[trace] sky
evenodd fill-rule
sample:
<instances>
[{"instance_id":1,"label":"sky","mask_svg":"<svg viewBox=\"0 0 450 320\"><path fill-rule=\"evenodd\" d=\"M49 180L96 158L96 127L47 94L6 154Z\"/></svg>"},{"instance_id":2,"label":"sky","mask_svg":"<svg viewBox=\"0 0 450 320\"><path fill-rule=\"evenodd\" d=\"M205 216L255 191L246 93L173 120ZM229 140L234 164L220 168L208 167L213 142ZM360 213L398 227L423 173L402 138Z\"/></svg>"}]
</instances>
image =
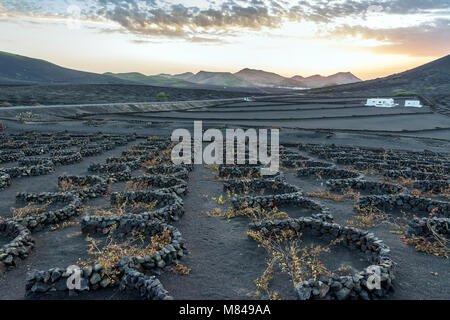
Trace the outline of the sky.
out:
<instances>
[{"instance_id":1,"label":"sky","mask_svg":"<svg viewBox=\"0 0 450 320\"><path fill-rule=\"evenodd\" d=\"M319 0L183 0L179 1L163 0L0 0L0 50L46 60L65 67L94 72L140 72L146 74L197 72L201 70L236 72L246 67L279 73L285 76L322 74L329 75L338 72L351 72L365 80L389 75L421 65L450 53L450 0L333 0L329 1Z\"/></svg>"}]
</instances>

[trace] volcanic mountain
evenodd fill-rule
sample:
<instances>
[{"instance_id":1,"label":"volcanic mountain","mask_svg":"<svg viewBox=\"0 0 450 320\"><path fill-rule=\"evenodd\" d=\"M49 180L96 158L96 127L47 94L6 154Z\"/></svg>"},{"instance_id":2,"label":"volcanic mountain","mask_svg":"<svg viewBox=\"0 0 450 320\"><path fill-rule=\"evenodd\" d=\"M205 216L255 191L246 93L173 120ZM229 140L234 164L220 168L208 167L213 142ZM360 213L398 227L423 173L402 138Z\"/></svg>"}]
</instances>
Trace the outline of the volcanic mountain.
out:
<instances>
[{"instance_id":1,"label":"volcanic mountain","mask_svg":"<svg viewBox=\"0 0 450 320\"><path fill-rule=\"evenodd\" d=\"M127 81L131 81L135 83L139 83L141 84L153 86L170 87L177 87L181 88L186 87L198 87L197 84L180 79L171 77L172 76L163 74L151 76L147 76L141 73L135 72L128 73L105 73L104 75L110 76Z\"/></svg>"},{"instance_id":2,"label":"volcanic mountain","mask_svg":"<svg viewBox=\"0 0 450 320\"><path fill-rule=\"evenodd\" d=\"M275 86L298 87L306 87L303 83L294 79L290 79L277 74L276 73L268 72L261 70L257 70L253 69L245 68L234 74L236 76L248 82L253 84L255 86Z\"/></svg>"},{"instance_id":3,"label":"volcanic mountain","mask_svg":"<svg viewBox=\"0 0 450 320\"><path fill-rule=\"evenodd\" d=\"M51 63L44 60L36 59L18 55L0 51L0 83L31 83L86 84L130 84L130 82L105 75L68 69Z\"/></svg>"},{"instance_id":4,"label":"volcanic mountain","mask_svg":"<svg viewBox=\"0 0 450 320\"><path fill-rule=\"evenodd\" d=\"M196 74L192 76L185 79L186 81L193 82L198 84L213 85L218 86L241 87L253 87L252 83L246 81L228 72L213 72L201 71Z\"/></svg>"},{"instance_id":5,"label":"volcanic mountain","mask_svg":"<svg viewBox=\"0 0 450 320\"><path fill-rule=\"evenodd\" d=\"M46 84L138 84L167 87L206 88L257 88L297 88L314 88L332 85L357 82L361 80L350 73L340 73L327 77L317 75L305 78L300 76L295 76L291 78L285 77L275 73L266 71L246 68L235 73L225 72L215 72L201 71L195 74L191 72L173 75L163 74L148 76L138 72L120 73L111 73L99 74L68 69L40 59L36 59L0 51L0 83L7 84L15 83Z\"/></svg>"},{"instance_id":6,"label":"volcanic mountain","mask_svg":"<svg viewBox=\"0 0 450 320\"><path fill-rule=\"evenodd\" d=\"M294 79L292 80L300 81L304 83L306 87L311 88L325 87L325 86L345 84L359 82L361 82L361 80L349 72L340 72L327 77L319 75L315 75L305 78L301 76L295 76L290 79Z\"/></svg>"},{"instance_id":7,"label":"volcanic mountain","mask_svg":"<svg viewBox=\"0 0 450 320\"><path fill-rule=\"evenodd\" d=\"M344 92L349 93L354 92L358 94L364 93L375 95L388 92L398 95L405 95L417 93L429 96L438 95L448 95L450 91L450 55L448 55L418 67L382 78L356 83L346 84L328 88L318 89L318 90L325 90L329 92Z\"/></svg>"}]
</instances>

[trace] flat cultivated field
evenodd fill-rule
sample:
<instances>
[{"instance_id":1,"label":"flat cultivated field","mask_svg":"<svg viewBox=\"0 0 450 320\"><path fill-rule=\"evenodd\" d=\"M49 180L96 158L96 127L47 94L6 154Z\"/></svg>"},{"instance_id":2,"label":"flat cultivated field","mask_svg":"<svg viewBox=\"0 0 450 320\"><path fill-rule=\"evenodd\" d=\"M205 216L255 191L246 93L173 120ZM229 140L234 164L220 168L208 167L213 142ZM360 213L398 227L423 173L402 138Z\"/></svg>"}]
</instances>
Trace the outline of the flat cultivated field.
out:
<instances>
[{"instance_id":1,"label":"flat cultivated field","mask_svg":"<svg viewBox=\"0 0 450 320\"><path fill-rule=\"evenodd\" d=\"M174 110L136 110L96 112L96 106L80 109L76 107L31 109L35 116L26 118L24 109L0 111L0 118L5 128L0 135L0 299L364 299L450 299L450 250L450 118L427 107L405 108L401 99L395 108L366 108L362 97L323 98L292 95L217 102ZM173 144L169 137L175 128L191 129L197 120L203 120L203 128L267 128L280 130L280 173L274 176L261 176L258 165L173 165L170 157ZM69 291L68 282L78 274L80 287ZM80 269L68 272L69 265Z\"/></svg>"}]
</instances>

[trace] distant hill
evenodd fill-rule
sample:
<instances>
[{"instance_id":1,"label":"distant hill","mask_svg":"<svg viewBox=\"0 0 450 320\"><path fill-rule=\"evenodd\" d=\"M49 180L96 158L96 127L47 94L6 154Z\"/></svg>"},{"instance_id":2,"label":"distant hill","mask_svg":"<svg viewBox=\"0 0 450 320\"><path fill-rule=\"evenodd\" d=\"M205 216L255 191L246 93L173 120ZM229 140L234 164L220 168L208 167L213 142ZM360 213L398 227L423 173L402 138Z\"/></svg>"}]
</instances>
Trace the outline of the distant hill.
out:
<instances>
[{"instance_id":1,"label":"distant hill","mask_svg":"<svg viewBox=\"0 0 450 320\"><path fill-rule=\"evenodd\" d=\"M327 81L331 81L330 82L338 85L343 84L353 83L362 82L362 80L357 77L350 72L340 72L327 77L326 76Z\"/></svg>"},{"instance_id":2,"label":"distant hill","mask_svg":"<svg viewBox=\"0 0 450 320\"><path fill-rule=\"evenodd\" d=\"M229 72L213 72L201 71L195 74L191 72L173 75L163 74L148 76L138 72L122 73L111 73L99 74L74 70L62 67L46 61L0 51L0 84L134 84L138 84L154 86L182 88L219 89L226 88L232 90L239 88L268 91L270 88L284 90L281 88L314 88L336 84L351 83L361 81L351 73L340 73L327 77L318 75L306 78L299 76L289 78L270 72L246 68L234 74Z\"/></svg>"},{"instance_id":3,"label":"distant hill","mask_svg":"<svg viewBox=\"0 0 450 320\"><path fill-rule=\"evenodd\" d=\"M333 75L327 77L319 75L314 75L309 77L295 76L291 78L291 79L303 82L307 88L316 88L334 85L346 84L350 83L361 82L362 80L358 78L349 72L340 72Z\"/></svg>"},{"instance_id":4,"label":"distant hill","mask_svg":"<svg viewBox=\"0 0 450 320\"><path fill-rule=\"evenodd\" d=\"M234 74L236 76L248 82L253 84L255 86L277 86L300 87L306 87L302 82L292 79L286 78L275 73L263 71L264 70L257 70L253 69L245 68Z\"/></svg>"},{"instance_id":5,"label":"distant hill","mask_svg":"<svg viewBox=\"0 0 450 320\"><path fill-rule=\"evenodd\" d=\"M99 74L79 71L66 68L53 64L44 60L36 59L0 51L0 83L33 83L48 84L52 83L65 84L121 84L130 83L123 80L108 76Z\"/></svg>"},{"instance_id":6,"label":"distant hill","mask_svg":"<svg viewBox=\"0 0 450 320\"><path fill-rule=\"evenodd\" d=\"M180 79L184 80L188 80L190 78L194 76L194 73L190 72L185 72L185 73L169 76L172 78Z\"/></svg>"},{"instance_id":7,"label":"distant hill","mask_svg":"<svg viewBox=\"0 0 450 320\"><path fill-rule=\"evenodd\" d=\"M382 78L356 83L341 85L327 88L317 89L316 92L341 92L361 94L379 94L383 92L385 96L388 93L399 95L410 93L414 93L423 94L428 96L437 95L447 95L450 91L450 54L444 57L418 67Z\"/></svg>"},{"instance_id":8,"label":"distant hill","mask_svg":"<svg viewBox=\"0 0 450 320\"><path fill-rule=\"evenodd\" d=\"M276 86L284 87L299 88L308 88L307 84L303 81L299 81L291 78L286 78L283 80L278 84Z\"/></svg>"},{"instance_id":9,"label":"distant hill","mask_svg":"<svg viewBox=\"0 0 450 320\"><path fill-rule=\"evenodd\" d=\"M181 81L185 81L193 84L207 86L221 87L244 88L255 87L253 84L241 79L237 77L231 73L227 72L215 72L201 71L196 74L189 72L173 75L168 75L164 74L163 77L172 80Z\"/></svg>"},{"instance_id":10,"label":"distant hill","mask_svg":"<svg viewBox=\"0 0 450 320\"><path fill-rule=\"evenodd\" d=\"M291 79L301 82L302 82L306 79L302 76L296 75L297 76L293 76Z\"/></svg>"},{"instance_id":11,"label":"distant hill","mask_svg":"<svg viewBox=\"0 0 450 320\"><path fill-rule=\"evenodd\" d=\"M327 86L326 77L319 75L314 75L304 78L303 80L307 85L310 88L315 88L320 87ZM335 83L328 83L328 85L335 85Z\"/></svg>"},{"instance_id":12,"label":"distant hill","mask_svg":"<svg viewBox=\"0 0 450 320\"><path fill-rule=\"evenodd\" d=\"M349 72L342 72L326 77L319 75L310 76L306 78L298 75L291 78L286 78L275 73L251 69L246 68L234 74L256 86L278 86L304 88L314 88L332 85L360 82L361 80Z\"/></svg>"},{"instance_id":13,"label":"distant hill","mask_svg":"<svg viewBox=\"0 0 450 320\"><path fill-rule=\"evenodd\" d=\"M105 75L113 77L124 80L142 84L154 86L169 87L176 87L180 88L187 87L195 87L196 85L194 83L170 77L167 75L147 76L143 74L137 72L125 73L111 73L110 72L103 74Z\"/></svg>"},{"instance_id":14,"label":"distant hill","mask_svg":"<svg viewBox=\"0 0 450 320\"><path fill-rule=\"evenodd\" d=\"M196 74L189 72L176 75L162 75L174 79L179 79L199 84L207 85L233 87L270 87L274 88L278 87L295 88L316 88L326 86L341 84L360 82L361 80L349 72L342 72L326 77L317 75L305 78L301 76L295 76L291 78L284 77L276 73L253 69L245 68L233 74L228 72L211 72L201 71Z\"/></svg>"},{"instance_id":15,"label":"distant hill","mask_svg":"<svg viewBox=\"0 0 450 320\"><path fill-rule=\"evenodd\" d=\"M234 87L253 87L253 85L247 81L243 80L229 72L213 72L201 71L185 80L199 84L219 86Z\"/></svg>"},{"instance_id":16,"label":"distant hill","mask_svg":"<svg viewBox=\"0 0 450 320\"><path fill-rule=\"evenodd\" d=\"M213 72L201 71L196 74L189 72L173 75L161 74L158 76L174 79L184 80L193 83L205 85L227 87L239 87L248 88L252 87L259 88L315 88L325 86L347 83L352 83L362 81L349 72L343 72L327 77L318 75L305 78L301 76L295 76L291 78L284 77L276 73L253 69L245 68L233 74L228 72Z\"/></svg>"}]
</instances>

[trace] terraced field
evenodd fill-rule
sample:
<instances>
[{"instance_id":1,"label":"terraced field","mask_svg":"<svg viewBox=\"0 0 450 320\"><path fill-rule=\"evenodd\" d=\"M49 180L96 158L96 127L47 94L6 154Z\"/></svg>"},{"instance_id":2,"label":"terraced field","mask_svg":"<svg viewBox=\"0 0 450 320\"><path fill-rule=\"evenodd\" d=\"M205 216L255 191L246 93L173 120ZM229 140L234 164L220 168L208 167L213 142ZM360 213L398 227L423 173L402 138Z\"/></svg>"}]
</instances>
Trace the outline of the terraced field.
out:
<instances>
[{"instance_id":1,"label":"terraced field","mask_svg":"<svg viewBox=\"0 0 450 320\"><path fill-rule=\"evenodd\" d=\"M0 114L6 127L1 136L0 162L0 299L340 299L449 299L450 179L449 118L426 107L420 109L399 107L388 109L363 107L361 98L320 98L299 95L257 98L252 101L219 101L205 105L190 105L176 111L115 109L113 113L95 111L95 107L66 107L62 117L57 108L40 108L38 118L19 121L14 117L14 109ZM193 120L203 120L204 128L260 127L280 127L281 153L281 170L276 176L261 176L257 165L173 165L170 159L172 130L179 127L192 128ZM79 275L79 287L69 291L74 276Z\"/></svg>"}]
</instances>

